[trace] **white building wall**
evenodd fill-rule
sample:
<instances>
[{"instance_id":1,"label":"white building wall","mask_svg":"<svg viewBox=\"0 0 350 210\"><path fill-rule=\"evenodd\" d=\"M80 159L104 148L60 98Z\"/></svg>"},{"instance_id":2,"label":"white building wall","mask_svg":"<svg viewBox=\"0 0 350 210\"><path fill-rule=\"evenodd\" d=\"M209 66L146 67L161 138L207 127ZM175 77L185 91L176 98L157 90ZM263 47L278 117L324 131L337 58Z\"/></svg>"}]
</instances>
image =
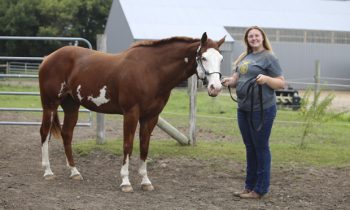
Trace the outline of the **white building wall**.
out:
<instances>
[{"instance_id":1,"label":"white building wall","mask_svg":"<svg viewBox=\"0 0 350 210\"><path fill-rule=\"evenodd\" d=\"M107 52L110 53L118 53L128 48L133 41L134 41L129 24L128 23L123 10L119 1L118 0L114 0L112 5L107 23L105 31L107 42Z\"/></svg>"},{"instance_id":2,"label":"white building wall","mask_svg":"<svg viewBox=\"0 0 350 210\"><path fill-rule=\"evenodd\" d=\"M350 80L334 80L328 78L336 78L350 79L350 57L348 53L350 50L350 45L317 43L304 43L282 42L271 42L272 47L275 54L279 60L285 76L286 80L292 82L314 83L314 78L316 66L316 60L320 60L322 84L332 84L336 83L339 84L350 85ZM233 56L233 60L235 60L245 48L243 41L236 41L234 45ZM291 84L292 87L302 89L309 87L305 84ZM326 89L347 90L346 88L328 86L330 87L325 87Z\"/></svg>"}]
</instances>

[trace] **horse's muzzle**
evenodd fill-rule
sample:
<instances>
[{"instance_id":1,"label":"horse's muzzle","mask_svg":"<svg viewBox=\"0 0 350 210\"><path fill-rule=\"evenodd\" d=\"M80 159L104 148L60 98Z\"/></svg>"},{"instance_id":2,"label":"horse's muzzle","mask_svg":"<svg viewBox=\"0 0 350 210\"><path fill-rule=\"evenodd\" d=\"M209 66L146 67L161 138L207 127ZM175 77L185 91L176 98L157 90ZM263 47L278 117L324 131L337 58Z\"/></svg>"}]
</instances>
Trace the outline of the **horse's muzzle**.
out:
<instances>
[{"instance_id":1,"label":"horse's muzzle","mask_svg":"<svg viewBox=\"0 0 350 210\"><path fill-rule=\"evenodd\" d=\"M216 97L220 92L222 88L222 86L218 87L216 87L212 84L208 86L208 95L212 97Z\"/></svg>"}]
</instances>

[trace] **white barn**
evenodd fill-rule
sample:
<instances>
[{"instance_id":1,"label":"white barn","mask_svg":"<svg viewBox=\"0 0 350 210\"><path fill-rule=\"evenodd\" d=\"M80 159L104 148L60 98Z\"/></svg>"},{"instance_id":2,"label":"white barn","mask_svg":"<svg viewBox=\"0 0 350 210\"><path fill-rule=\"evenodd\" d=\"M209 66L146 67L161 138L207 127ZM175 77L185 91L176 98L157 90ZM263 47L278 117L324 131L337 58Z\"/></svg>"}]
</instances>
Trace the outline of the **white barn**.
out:
<instances>
[{"instance_id":1,"label":"white barn","mask_svg":"<svg viewBox=\"0 0 350 210\"><path fill-rule=\"evenodd\" d=\"M225 0L179 0L175 1L161 0L114 0L110 12L105 32L107 39L107 52L116 53L128 48L132 42L139 40L167 38L173 36L186 36L198 38L206 31L209 37L215 40L219 40L226 35L226 42L222 48L224 56L224 62L222 66L223 75L231 74L231 63L244 49L242 38L246 28L253 25L257 25L263 28L268 35L275 53L280 61L287 81L298 81L309 82L313 80L316 59L320 61L321 67L321 76L330 78L350 78L350 61L348 53L350 49L350 1L302 0L285 1L277 0L251 0L247 1ZM336 83L350 84L349 80L342 80ZM335 83L333 80L328 83Z\"/></svg>"}]
</instances>

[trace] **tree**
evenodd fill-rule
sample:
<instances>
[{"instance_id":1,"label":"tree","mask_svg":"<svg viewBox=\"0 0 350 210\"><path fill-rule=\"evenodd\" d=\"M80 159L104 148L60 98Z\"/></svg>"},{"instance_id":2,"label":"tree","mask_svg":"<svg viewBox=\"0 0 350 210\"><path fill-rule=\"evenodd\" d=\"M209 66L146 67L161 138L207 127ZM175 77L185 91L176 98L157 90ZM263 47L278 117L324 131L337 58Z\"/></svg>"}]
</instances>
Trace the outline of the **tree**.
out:
<instances>
[{"instance_id":1,"label":"tree","mask_svg":"<svg viewBox=\"0 0 350 210\"><path fill-rule=\"evenodd\" d=\"M0 32L1 35L14 36L35 36L38 30L39 22L37 18L38 14L38 10L36 6L40 0L14 0L16 1L8 0L2 0L0 4L0 25L1 23ZM7 41L3 44L0 44L0 50L1 54L14 55L27 55L32 53L32 48L30 43L24 41L19 44L12 41Z\"/></svg>"},{"instance_id":2,"label":"tree","mask_svg":"<svg viewBox=\"0 0 350 210\"><path fill-rule=\"evenodd\" d=\"M79 9L77 15L76 22L74 22L74 27L82 37L87 39L92 43L94 48L96 48L96 35L104 33L104 31L106 24L109 12L113 0L81 0L82 3L80 4Z\"/></svg>"},{"instance_id":3,"label":"tree","mask_svg":"<svg viewBox=\"0 0 350 210\"><path fill-rule=\"evenodd\" d=\"M105 27L112 0L25 0L0 0L0 7L0 35L13 36L51 36L74 37L81 37L90 41L95 49L96 45L96 35L103 32ZM27 56L44 56L63 45L67 45L68 43L55 42L51 41L44 42L22 41L1 41L0 46L0 55Z\"/></svg>"}]
</instances>

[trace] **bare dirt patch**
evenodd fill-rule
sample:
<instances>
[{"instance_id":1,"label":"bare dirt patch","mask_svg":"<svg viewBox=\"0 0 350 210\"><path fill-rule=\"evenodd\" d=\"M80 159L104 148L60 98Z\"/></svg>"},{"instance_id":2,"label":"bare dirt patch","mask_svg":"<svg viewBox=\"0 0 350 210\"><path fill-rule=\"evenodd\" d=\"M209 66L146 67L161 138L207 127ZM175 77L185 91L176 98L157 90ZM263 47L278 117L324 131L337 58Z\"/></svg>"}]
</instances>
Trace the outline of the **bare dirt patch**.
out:
<instances>
[{"instance_id":1,"label":"bare dirt patch","mask_svg":"<svg viewBox=\"0 0 350 210\"><path fill-rule=\"evenodd\" d=\"M350 203L350 168L324 168L320 169L301 167L280 167L274 166L272 170L271 191L267 196L260 200L243 200L233 196L233 192L241 189L244 181L244 165L231 160L222 161L214 158L208 161L183 158L157 158L151 159L148 165L149 176L155 187L155 192L143 192L139 185L141 181L137 172L138 166L138 154L134 154L130 168L130 179L134 188L134 193L122 193L119 188L121 181L120 175L121 157L96 151L87 156L80 157L75 155L77 166L84 177L84 181L73 181L68 178L70 171L66 168L65 158L63 148L59 141L51 141L50 148L50 157L52 169L56 176L56 180L46 181L42 178L43 172L41 165L41 146L38 126L0 126L0 209L97 209L258 209L349 209ZM74 136L75 140L90 138L95 138L95 128L77 128ZM116 129L111 129L112 125L107 124L107 136L116 135L121 136L121 126L116 124ZM152 138L156 140L162 138L165 134L157 128ZM209 133L203 133L200 135L212 135Z\"/></svg>"}]
</instances>

